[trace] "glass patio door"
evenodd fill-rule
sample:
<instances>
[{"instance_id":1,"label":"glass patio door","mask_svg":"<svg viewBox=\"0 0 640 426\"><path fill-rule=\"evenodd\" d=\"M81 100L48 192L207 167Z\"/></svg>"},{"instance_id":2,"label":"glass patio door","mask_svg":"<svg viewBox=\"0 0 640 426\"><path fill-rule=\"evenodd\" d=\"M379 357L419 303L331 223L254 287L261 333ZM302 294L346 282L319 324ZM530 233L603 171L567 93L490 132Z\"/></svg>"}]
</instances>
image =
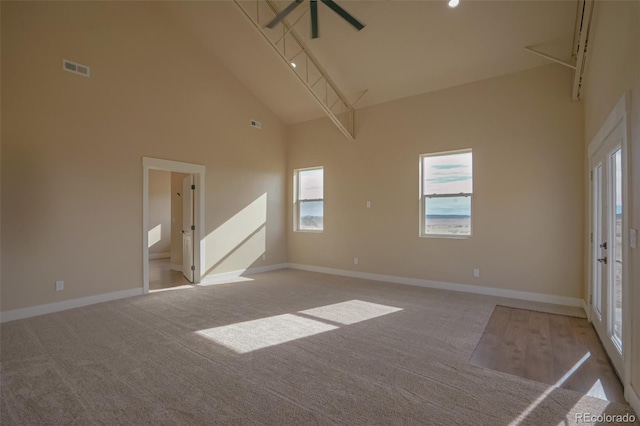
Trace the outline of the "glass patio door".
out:
<instances>
[{"instance_id":1,"label":"glass patio door","mask_svg":"<svg viewBox=\"0 0 640 426\"><path fill-rule=\"evenodd\" d=\"M622 157L622 142L624 126L619 125L610 134L599 149L591 158L592 243L591 248L592 285L591 294L591 320L616 370L621 377L624 371L622 354L623 344L623 235L622 230L624 203L622 187L623 166Z\"/></svg>"}]
</instances>

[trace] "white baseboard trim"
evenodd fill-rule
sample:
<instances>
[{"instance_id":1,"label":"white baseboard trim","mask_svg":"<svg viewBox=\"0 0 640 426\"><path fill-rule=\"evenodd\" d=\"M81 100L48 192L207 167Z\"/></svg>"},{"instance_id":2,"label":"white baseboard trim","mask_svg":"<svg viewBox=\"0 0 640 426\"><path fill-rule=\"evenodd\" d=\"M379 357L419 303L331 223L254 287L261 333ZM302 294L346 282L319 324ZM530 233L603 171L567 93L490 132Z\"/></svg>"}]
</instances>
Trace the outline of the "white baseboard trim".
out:
<instances>
[{"instance_id":1,"label":"white baseboard trim","mask_svg":"<svg viewBox=\"0 0 640 426\"><path fill-rule=\"evenodd\" d=\"M631 385L627 385L625 389L625 397L635 412L637 419L640 415L640 398Z\"/></svg>"},{"instance_id":2,"label":"white baseboard trim","mask_svg":"<svg viewBox=\"0 0 640 426\"><path fill-rule=\"evenodd\" d=\"M167 252L163 253L149 253L149 260L153 260L166 258L170 258L171 256L170 252Z\"/></svg>"},{"instance_id":3,"label":"white baseboard trim","mask_svg":"<svg viewBox=\"0 0 640 426\"><path fill-rule=\"evenodd\" d=\"M379 274L337 269L300 264L290 263L288 268L357 278L401 284L438 289L501 297L556 304L575 307L583 307L582 299L569 297L527 292L497 288L445 282Z\"/></svg>"},{"instance_id":4,"label":"white baseboard trim","mask_svg":"<svg viewBox=\"0 0 640 426\"><path fill-rule=\"evenodd\" d=\"M585 300L582 300L582 307L585 312L586 316L590 323L590 311L589 306Z\"/></svg>"},{"instance_id":5,"label":"white baseboard trim","mask_svg":"<svg viewBox=\"0 0 640 426\"><path fill-rule=\"evenodd\" d=\"M204 285L217 284L236 279L246 275L248 275L266 272L288 268L290 264L284 263L280 264L277 264L260 267L248 268L248 269L232 271L223 273L207 275L201 280L200 285Z\"/></svg>"},{"instance_id":6,"label":"white baseboard trim","mask_svg":"<svg viewBox=\"0 0 640 426\"><path fill-rule=\"evenodd\" d=\"M170 269L173 270L181 272L183 271L183 269L182 265L174 264L170 264Z\"/></svg>"},{"instance_id":7,"label":"white baseboard trim","mask_svg":"<svg viewBox=\"0 0 640 426\"><path fill-rule=\"evenodd\" d=\"M99 303L135 296L142 295L143 291L142 287L132 289L114 292L74 299L31 307L0 312L0 323L32 317L71 309Z\"/></svg>"}]
</instances>

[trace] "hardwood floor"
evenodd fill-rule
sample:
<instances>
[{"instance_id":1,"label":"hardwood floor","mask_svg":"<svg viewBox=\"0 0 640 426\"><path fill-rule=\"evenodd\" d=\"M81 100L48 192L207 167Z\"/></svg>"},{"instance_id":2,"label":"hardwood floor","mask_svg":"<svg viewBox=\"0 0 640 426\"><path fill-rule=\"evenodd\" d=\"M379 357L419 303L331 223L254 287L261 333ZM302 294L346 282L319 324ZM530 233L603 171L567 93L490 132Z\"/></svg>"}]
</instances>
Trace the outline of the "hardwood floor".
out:
<instances>
[{"instance_id":1,"label":"hardwood floor","mask_svg":"<svg viewBox=\"0 0 640 426\"><path fill-rule=\"evenodd\" d=\"M182 272L173 270L172 271L169 259L157 259L149 261L149 291L160 290L186 285L193 285L183 276Z\"/></svg>"},{"instance_id":2,"label":"hardwood floor","mask_svg":"<svg viewBox=\"0 0 640 426\"><path fill-rule=\"evenodd\" d=\"M482 337L473 354L470 363L476 365L576 391L610 401L625 403L623 388L592 326L587 319L538 312L500 306L496 306Z\"/></svg>"}]
</instances>

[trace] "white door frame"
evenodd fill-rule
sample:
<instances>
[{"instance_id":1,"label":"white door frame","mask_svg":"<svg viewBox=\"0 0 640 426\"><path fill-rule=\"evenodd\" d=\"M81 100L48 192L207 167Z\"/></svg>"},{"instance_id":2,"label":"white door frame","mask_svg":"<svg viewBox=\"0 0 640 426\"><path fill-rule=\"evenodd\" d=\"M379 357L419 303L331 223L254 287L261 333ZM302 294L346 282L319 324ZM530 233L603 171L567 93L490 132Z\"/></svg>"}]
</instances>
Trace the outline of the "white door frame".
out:
<instances>
[{"instance_id":1,"label":"white door frame","mask_svg":"<svg viewBox=\"0 0 640 426\"><path fill-rule=\"evenodd\" d=\"M196 228L194 234L194 262L195 266L194 279L194 283L198 283L202 280L205 254L204 198L205 190L205 166L201 165L154 158L146 157L142 157L143 169L143 240L142 248L143 254L143 294L149 293L149 270L148 235L149 213L149 170L158 170L170 172L176 172L194 175L194 183L196 187L194 195L194 221Z\"/></svg>"},{"instance_id":2,"label":"white door frame","mask_svg":"<svg viewBox=\"0 0 640 426\"><path fill-rule=\"evenodd\" d=\"M629 400L631 365L631 328L629 278L629 220L630 208L628 188L628 176L630 168L628 152L628 142L631 137L631 129L629 119L631 108L631 92L629 91L622 96L588 147L589 167L590 172L594 165L592 160L609 136L619 125L623 125L622 154L621 163L623 168L622 179L623 212L622 233L623 261L623 295L622 318L623 336L622 355L624 371L618 372L625 391L625 397ZM593 265L594 259L592 247L590 246L588 268L588 290L587 297L589 309L588 315L591 321L590 313L592 309L593 299L592 293L594 284ZM594 227L592 182L589 182L589 202L588 206L589 220L589 233L593 232ZM594 244L590 233L587 241L591 241L591 245Z\"/></svg>"}]
</instances>

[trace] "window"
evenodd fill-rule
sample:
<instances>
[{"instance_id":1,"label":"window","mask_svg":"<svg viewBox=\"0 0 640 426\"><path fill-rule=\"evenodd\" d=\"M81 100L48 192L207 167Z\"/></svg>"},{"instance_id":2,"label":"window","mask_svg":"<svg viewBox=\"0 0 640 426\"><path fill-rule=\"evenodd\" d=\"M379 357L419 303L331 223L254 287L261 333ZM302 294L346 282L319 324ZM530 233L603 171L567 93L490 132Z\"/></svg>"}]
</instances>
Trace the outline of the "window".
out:
<instances>
[{"instance_id":1,"label":"window","mask_svg":"<svg viewBox=\"0 0 640 426\"><path fill-rule=\"evenodd\" d=\"M323 167L315 167L317 168L299 169L294 171L294 231L322 232L323 228L323 219L324 215L323 211L324 197Z\"/></svg>"},{"instance_id":2,"label":"window","mask_svg":"<svg viewBox=\"0 0 640 426\"><path fill-rule=\"evenodd\" d=\"M459 151L421 155L420 160L421 183L420 188L420 236L457 237L471 237L471 211L473 187L472 162L472 150Z\"/></svg>"}]
</instances>

